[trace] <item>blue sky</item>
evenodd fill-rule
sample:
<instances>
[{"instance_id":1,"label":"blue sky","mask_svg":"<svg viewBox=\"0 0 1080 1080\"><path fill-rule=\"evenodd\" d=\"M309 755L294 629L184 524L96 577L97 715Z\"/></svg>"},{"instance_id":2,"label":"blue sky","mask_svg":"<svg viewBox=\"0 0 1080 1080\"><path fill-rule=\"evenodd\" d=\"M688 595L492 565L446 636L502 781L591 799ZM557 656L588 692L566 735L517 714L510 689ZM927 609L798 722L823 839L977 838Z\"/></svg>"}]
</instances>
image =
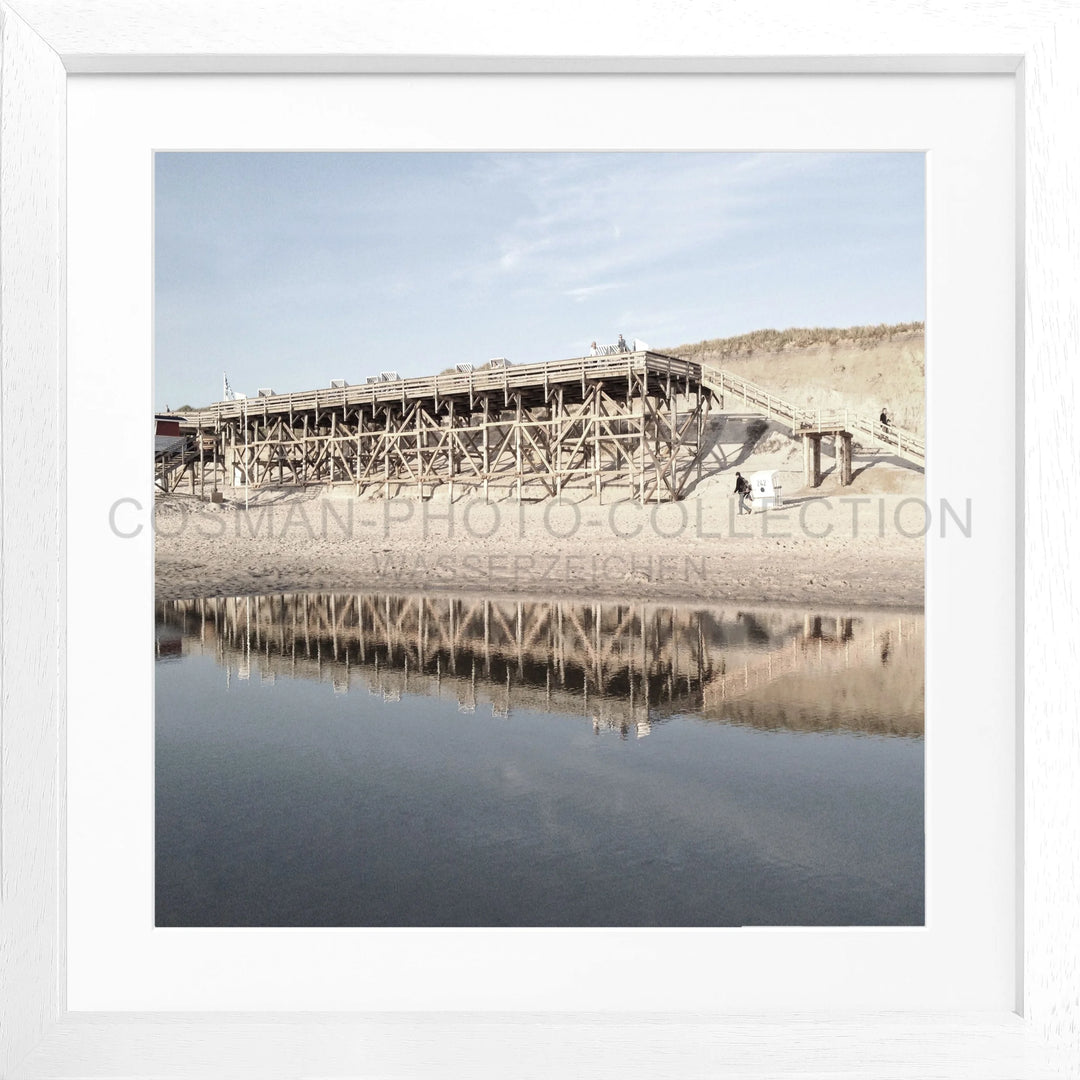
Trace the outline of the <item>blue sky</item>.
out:
<instances>
[{"instance_id":1,"label":"blue sky","mask_svg":"<svg viewBox=\"0 0 1080 1080\"><path fill-rule=\"evenodd\" d=\"M592 341L614 342L620 332L660 348L768 328L922 321L925 308L924 158L919 153L497 153L158 153L155 162L155 407L205 404L220 398L223 370L238 391L269 387L281 392L327 386L334 377L356 382L383 369L416 376L501 355L521 364L583 355Z\"/></svg>"}]
</instances>

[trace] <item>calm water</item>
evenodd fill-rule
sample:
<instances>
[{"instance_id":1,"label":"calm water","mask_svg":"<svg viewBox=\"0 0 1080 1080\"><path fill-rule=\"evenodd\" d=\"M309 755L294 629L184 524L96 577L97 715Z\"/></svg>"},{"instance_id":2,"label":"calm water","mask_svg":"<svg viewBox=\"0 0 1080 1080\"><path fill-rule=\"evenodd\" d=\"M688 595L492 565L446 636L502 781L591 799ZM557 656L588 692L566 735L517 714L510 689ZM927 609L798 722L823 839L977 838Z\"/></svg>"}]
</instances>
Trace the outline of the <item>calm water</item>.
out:
<instances>
[{"instance_id":1,"label":"calm water","mask_svg":"<svg viewBox=\"0 0 1080 1080\"><path fill-rule=\"evenodd\" d=\"M607 926L922 925L924 908L923 617L919 614L482 599L468 597L321 594L162 602L157 605L156 724L156 921L158 926Z\"/></svg>"}]
</instances>

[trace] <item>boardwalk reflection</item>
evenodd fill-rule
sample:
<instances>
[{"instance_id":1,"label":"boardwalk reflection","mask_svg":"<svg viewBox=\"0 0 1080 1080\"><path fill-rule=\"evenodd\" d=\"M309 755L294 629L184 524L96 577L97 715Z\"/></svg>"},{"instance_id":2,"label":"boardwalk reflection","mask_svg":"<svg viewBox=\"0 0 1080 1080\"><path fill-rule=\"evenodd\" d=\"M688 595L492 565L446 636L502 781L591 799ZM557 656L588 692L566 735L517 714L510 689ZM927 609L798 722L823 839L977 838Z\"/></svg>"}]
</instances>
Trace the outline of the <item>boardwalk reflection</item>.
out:
<instances>
[{"instance_id":1,"label":"boardwalk reflection","mask_svg":"<svg viewBox=\"0 0 1080 1080\"><path fill-rule=\"evenodd\" d=\"M905 612L829 612L786 609L605 602L601 603L459 596L326 593L163 601L156 606L158 660L193 654L211 655L224 667L226 680L284 676L328 681L341 693L363 688L393 702L410 693L455 699L461 712L489 709L498 717L520 709L587 717L598 730L641 736L672 715L695 714L711 720L790 729L842 730L915 736L923 734L923 616Z\"/></svg>"}]
</instances>

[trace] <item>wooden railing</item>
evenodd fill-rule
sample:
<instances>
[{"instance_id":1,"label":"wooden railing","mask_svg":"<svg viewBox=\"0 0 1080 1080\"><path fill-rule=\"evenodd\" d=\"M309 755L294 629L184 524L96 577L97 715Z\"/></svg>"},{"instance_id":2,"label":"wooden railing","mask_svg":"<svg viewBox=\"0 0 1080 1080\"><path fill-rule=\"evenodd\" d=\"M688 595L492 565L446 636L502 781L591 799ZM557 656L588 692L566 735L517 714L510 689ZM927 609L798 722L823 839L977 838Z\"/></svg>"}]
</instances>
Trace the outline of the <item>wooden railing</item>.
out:
<instances>
[{"instance_id":1,"label":"wooden railing","mask_svg":"<svg viewBox=\"0 0 1080 1080\"><path fill-rule=\"evenodd\" d=\"M821 413L805 415L796 432L832 432L844 430L854 434L867 436L879 444L895 450L899 455L916 461L920 464L925 464L925 444L922 438L907 430L853 413L846 411L828 414Z\"/></svg>"},{"instance_id":2,"label":"wooden railing","mask_svg":"<svg viewBox=\"0 0 1080 1080\"><path fill-rule=\"evenodd\" d=\"M701 376L703 384L719 393L726 403L727 396L736 396L742 399L745 405L763 413L770 419L776 418L785 421L794 429L799 423L804 412L786 400L751 382L724 370L701 364Z\"/></svg>"},{"instance_id":3,"label":"wooden railing","mask_svg":"<svg viewBox=\"0 0 1080 1080\"><path fill-rule=\"evenodd\" d=\"M850 431L870 437L880 444L895 449L899 456L903 456L920 464L925 464L925 441L914 433L889 424L883 426L879 421L858 416L852 416Z\"/></svg>"},{"instance_id":4,"label":"wooden railing","mask_svg":"<svg viewBox=\"0 0 1080 1080\"><path fill-rule=\"evenodd\" d=\"M317 409L331 409L354 405L425 398L460 397L500 390L507 392L581 380L624 377L637 372L696 382L700 379L700 365L654 352L637 352L605 356L587 356L539 364L506 366L462 373L454 372L439 375L252 398L218 403L186 415L186 423L207 426L219 419Z\"/></svg>"},{"instance_id":5,"label":"wooden railing","mask_svg":"<svg viewBox=\"0 0 1080 1080\"><path fill-rule=\"evenodd\" d=\"M920 465L925 464L925 444L923 439L914 433L846 410L824 413L802 409L769 391L725 370L701 364L701 378L703 384L721 395L725 402L728 396L739 397L748 408L761 412L769 418L781 420L789 426L793 435L809 432L828 433L843 431L866 436L880 445L896 450L897 454Z\"/></svg>"}]
</instances>

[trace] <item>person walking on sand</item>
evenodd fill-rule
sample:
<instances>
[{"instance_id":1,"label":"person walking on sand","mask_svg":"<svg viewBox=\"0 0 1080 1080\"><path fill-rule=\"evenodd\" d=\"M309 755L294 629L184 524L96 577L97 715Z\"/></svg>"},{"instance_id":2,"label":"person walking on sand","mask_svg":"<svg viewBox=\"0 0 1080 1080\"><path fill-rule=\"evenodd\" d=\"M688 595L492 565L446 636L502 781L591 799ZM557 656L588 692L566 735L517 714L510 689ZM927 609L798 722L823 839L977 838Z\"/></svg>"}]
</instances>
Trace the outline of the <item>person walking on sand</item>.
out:
<instances>
[{"instance_id":1,"label":"person walking on sand","mask_svg":"<svg viewBox=\"0 0 1080 1080\"><path fill-rule=\"evenodd\" d=\"M739 495L739 515L747 514L751 514L752 511L747 502L748 499L752 500L752 491L750 485L746 479L742 477L741 473L737 472L735 490L735 494Z\"/></svg>"}]
</instances>

